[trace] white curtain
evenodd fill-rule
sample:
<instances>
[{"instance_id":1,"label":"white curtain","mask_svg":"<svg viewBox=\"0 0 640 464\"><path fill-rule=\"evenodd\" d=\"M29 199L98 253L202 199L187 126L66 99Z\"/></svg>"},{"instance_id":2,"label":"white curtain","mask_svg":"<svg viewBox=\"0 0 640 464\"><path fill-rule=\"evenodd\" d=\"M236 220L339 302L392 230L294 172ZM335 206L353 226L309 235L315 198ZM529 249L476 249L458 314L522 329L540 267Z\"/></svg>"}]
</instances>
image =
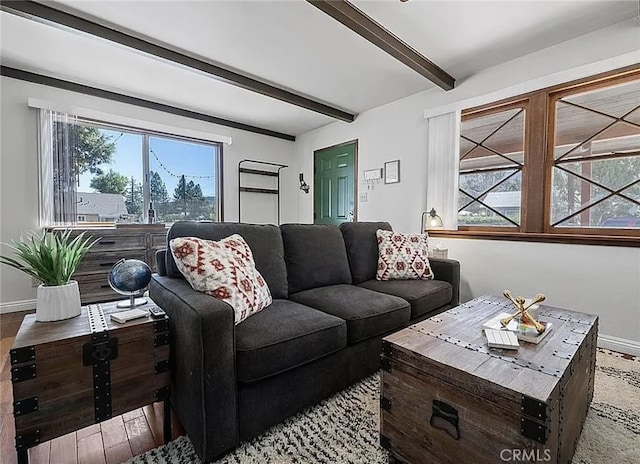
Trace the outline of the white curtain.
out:
<instances>
[{"instance_id":1,"label":"white curtain","mask_svg":"<svg viewBox=\"0 0 640 464\"><path fill-rule=\"evenodd\" d=\"M77 210L76 193L77 176L73 150L74 144L74 124L76 120L75 116L46 109L40 109L38 113L38 157L39 171L38 175L39 195L39 227L69 225L75 223Z\"/></svg>"},{"instance_id":2,"label":"white curtain","mask_svg":"<svg viewBox=\"0 0 640 464\"><path fill-rule=\"evenodd\" d=\"M427 211L434 207L443 220L444 229L451 230L457 230L458 188L459 162L460 110L450 113L428 118L427 173Z\"/></svg>"},{"instance_id":3,"label":"white curtain","mask_svg":"<svg viewBox=\"0 0 640 464\"><path fill-rule=\"evenodd\" d=\"M53 171L52 116L52 111L41 109L38 112L38 161L39 171L38 175L39 199L39 227L44 227L52 225L54 216L53 195Z\"/></svg>"}]
</instances>

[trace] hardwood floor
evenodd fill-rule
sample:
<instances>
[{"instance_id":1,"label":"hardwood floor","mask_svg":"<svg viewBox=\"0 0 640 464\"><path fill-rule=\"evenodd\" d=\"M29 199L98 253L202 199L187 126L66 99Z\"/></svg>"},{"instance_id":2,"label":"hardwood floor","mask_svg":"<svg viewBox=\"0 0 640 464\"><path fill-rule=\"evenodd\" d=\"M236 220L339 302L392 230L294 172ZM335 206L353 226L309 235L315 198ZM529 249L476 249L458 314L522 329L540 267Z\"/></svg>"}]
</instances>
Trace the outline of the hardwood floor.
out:
<instances>
[{"instance_id":1,"label":"hardwood floor","mask_svg":"<svg viewBox=\"0 0 640 464\"><path fill-rule=\"evenodd\" d=\"M163 408L161 403L155 403L100 423L92 425L77 431L41 444L29 450L30 464L117 464L163 444ZM16 334L24 317L28 312L0 314L0 463L5 464L17 464L15 448L15 432L13 416L13 400L10 371L9 353ZM174 414L172 418L172 437L176 438L185 433Z\"/></svg>"}]
</instances>

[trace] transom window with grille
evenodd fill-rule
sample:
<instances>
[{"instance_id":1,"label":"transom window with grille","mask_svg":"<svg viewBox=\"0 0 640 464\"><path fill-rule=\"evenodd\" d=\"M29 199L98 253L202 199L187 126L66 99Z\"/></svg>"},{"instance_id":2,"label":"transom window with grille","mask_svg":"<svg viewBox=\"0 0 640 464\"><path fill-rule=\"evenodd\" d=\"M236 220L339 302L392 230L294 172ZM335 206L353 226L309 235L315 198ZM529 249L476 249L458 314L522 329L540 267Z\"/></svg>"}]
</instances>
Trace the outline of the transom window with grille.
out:
<instances>
[{"instance_id":1,"label":"transom window with grille","mask_svg":"<svg viewBox=\"0 0 640 464\"><path fill-rule=\"evenodd\" d=\"M519 227L521 211L522 169L525 161L524 150L526 109L521 104L475 114L463 115L460 132L460 161L458 219L458 224L464 226Z\"/></svg>"},{"instance_id":2,"label":"transom window with grille","mask_svg":"<svg viewBox=\"0 0 640 464\"><path fill-rule=\"evenodd\" d=\"M561 228L613 228L640 229L640 80L600 86L584 91L569 90L551 96L554 107L555 131L553 151L551 210L551 226Z\"/></svg>"}]
</instances>

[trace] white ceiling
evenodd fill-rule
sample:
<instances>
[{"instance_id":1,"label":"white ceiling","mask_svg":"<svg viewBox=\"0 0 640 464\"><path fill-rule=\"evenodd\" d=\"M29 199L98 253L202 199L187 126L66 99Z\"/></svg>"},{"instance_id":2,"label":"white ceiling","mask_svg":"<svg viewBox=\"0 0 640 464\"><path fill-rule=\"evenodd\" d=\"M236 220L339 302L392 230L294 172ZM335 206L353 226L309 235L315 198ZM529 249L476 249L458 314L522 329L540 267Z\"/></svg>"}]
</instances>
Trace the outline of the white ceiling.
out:
<instances>
[{"instance_id":1,"label":"white ceiling","mask_svg":"<svg viewBox=\"0 0 640 464\"><path fill-rule=\"evenodd\" d=\"M199 56L350 112L358 113L430 88L431 83L305 1L70 1L54 5L72 12L79 12ZM331 118L223 83L208 76L99 39L1 12L1 64L12 66L273 130L296 135L332 122ZM636 16L638 12L638 0L616 1L413 1L402 3L398 0L377 1L353 0L355 5L461 82L467 77L484 69Z\"/></svg>"}]
</instances>

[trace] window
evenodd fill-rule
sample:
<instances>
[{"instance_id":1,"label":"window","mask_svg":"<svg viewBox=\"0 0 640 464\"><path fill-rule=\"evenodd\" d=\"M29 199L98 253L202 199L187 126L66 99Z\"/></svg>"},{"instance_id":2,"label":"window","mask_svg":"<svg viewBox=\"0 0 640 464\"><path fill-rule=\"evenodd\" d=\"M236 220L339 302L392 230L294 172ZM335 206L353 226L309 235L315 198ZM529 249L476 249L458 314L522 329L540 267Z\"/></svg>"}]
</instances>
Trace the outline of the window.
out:
<instances>
[{"instance_id":1,"label":"window","mask_svg":"<svg viewBox=\"0 0 640 464\"><path fill-rule=\"evenodd\" d=\"M520 223L522 177L521 172L524 165L524 136L525 110L521 105L506 109L502 108L463 119L460 132L460 160L458 221L459 225L473 225L519 227Z\"/></svg>"},{"instance_id":2,"label":"window","mask_svg":"<svg viewBox=\"0 0 640 464\"><path fill-rule=\"evenodd\" d=\"M628 82L577 92L562 92L551 97L555 107L555 129L551 207L551 227L591 228L640 228L640 79Z\"/></svg>"},{"instance_id":3,"label":"window","mask_svg":"<svg viewBox=\"0 0 640 464\"><path fill-rule=\"evenodd\" d=\"M513 232L528 234L531 239L559 241L582 237L585 242L610 244L638 242L640 235L640 69L637 66L534 92L490 105L463 111L461 123L458 222L461 234L514 237ZM608 237L624 239L618 243Z\"/></svg>"},{"instance_id":4,"label":"window","mask_svg":"<svg viewBox=\"0 0 640 464\"><path fill-rule=\"evenodd\" d=\"M41 149L42 179L52 178L51 189L47 188L48 182L40 183L44 190L43 201L49 211L44 216L43 225L65 225L79 223L147 223L152 207L156 222L169 223L179 220L218 220L220 208L220 168L221 148L220 144L119 127L72 117L41 109L41 129L44 141Z\"/></svg>"}]
</instances>

